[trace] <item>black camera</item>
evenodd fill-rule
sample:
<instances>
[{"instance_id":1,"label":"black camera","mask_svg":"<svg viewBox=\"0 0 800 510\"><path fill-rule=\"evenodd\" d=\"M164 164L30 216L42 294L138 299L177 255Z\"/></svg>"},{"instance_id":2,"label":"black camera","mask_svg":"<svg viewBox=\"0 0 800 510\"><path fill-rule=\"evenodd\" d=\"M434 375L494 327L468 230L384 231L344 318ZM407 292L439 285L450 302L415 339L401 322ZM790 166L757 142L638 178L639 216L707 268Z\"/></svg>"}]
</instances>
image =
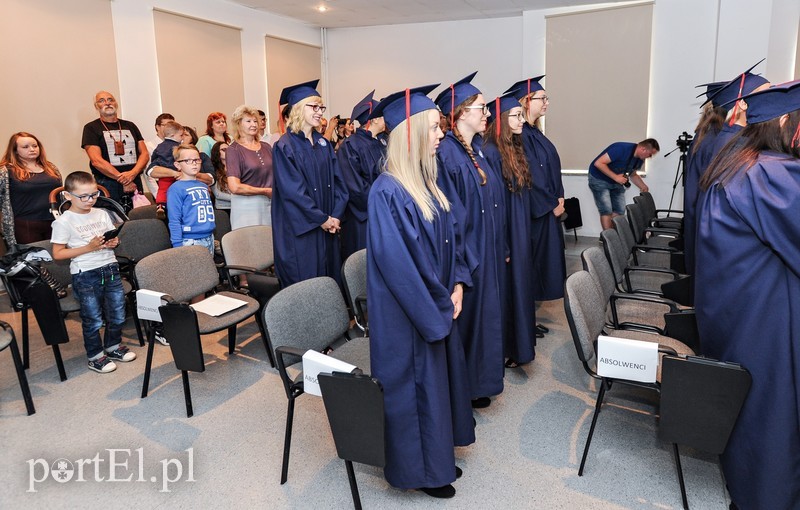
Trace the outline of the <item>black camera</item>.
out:
<instances>
[{"instance_id":1,"label":"black camera","mask_svg":"<svg viewBox=\"0 0 800 510\"><path fill-rule=\"evenodd\" d=\"M688 152L688 150L693 138L694 137L685 131L676 139L676 145L681 152L684 153Z\"/></svg>"}]
</instances>

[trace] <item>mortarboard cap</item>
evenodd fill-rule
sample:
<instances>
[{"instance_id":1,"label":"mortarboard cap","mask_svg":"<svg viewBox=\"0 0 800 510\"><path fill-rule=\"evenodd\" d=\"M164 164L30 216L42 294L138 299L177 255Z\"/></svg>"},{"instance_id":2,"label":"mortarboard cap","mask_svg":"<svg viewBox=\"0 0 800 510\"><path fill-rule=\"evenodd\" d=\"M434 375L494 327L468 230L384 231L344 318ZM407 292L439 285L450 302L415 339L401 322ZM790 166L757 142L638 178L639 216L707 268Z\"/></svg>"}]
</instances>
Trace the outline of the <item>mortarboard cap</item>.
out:
<instances>
[{"instance_id":1,"label":"mortarboard cap","mask_svg":"<svg viewBox=\"0 0 800 510\"><path fill-rule=\"evenodd\" d=\"M449 86L436 97L435 102L442 112L446 115L450 115L456 107L474 95L482 94L480 90L470 83L478 71L476 71Z\"/></svg>"},{"instance_id":2,"label":"mortarboard cap","mask_svg":"<svg viewBox=\"0 0 800 510\"><path fill-rule=\"evenodd\" d=\"M752 93L742 97L747 103L747 123L751 124L763 122L771 120L796 110L800 110L800 79L782 84L773 86L767 89ZM734 98L731 102L737 101L740 98Z\"/></svg>"},{"instance_id":3,"label":"mortarboard cap","mask_svg":"<svg viewBox=\"0 0 800 510\"><path fill-rule=\"evenodd\" d=\"M752 74L751 71L765 59L763 59L731 80L722 84L715 93L712 94L701 106L710 101L714 104L721 105L731 103L745 95L752 93L755 89L768 82L765 78L759 75Z\"/></svg>"},{"instance_id":4,"label":"mortarboard cap","mask_svg":"<svg viewBox=\"0 0 800 510\"><path fill-rule=\"evenodd\" d=\"M372 111L377 105L378 101L374 100L373 97L375 91L374 90L362 99L362 100L357 103L352 112L351 119L359 122L359 124L363 126L367 121Z\"/></svg>"},{"instance_id":5,"label":"mortarboard cap","mask_svg":"<svg viewBox=\"0 0 800 510\"><path fill-rule=\"evenodd\" d=\"M539 82L546 75L542 75L535 77L517 82L506 90L503 94L512 93L517 100L520 100L534 92L540 90L544 90L544 88Z\"/></svg>"},{"instance_id":6,"label":"mortarboard cap","mask_svg":"<svg viewBox=\"0 0 800 510\"><path fill-rule=\"evenodd\" d=\"M706 100L703 104L704 104L711 100L714 107L722 106L717 102L719 101L713 99L714 94L720 90L727 82L709 82L696 86L695 88L705 87L707 89L705 91L697 95L696 98L699 98L705 96Z\"/></svg>"},{"instance_id":7,"label":"mortarboard cap","mask_svg":"<svg viewBox=\"0 0 800 510\"><path fill-rule=\"evenodd\" d=\"M372 119L380 117L384 117L387 128L390 131L411 116L426 110L437 109L436 104L426 95L440 85L435 84L405 90L393 93L384 98L373 109L368 119Z\"/></svg>"},{"instance_id":8,"label":"mortarboard cap","mask_svg":"<svg viewBox=\"0 0 800 510\"><path fill-rule=\"evenodd\" d=\"M501 124L501 114L515 107L520 107L519 101L515 96L514 91L505 94L488 103L488 106L490 114L490 118L494 119L496 129L496 133L498 137L500 136Z\"/></svg>"},{"instance_id":9,"label":"mortarboard cap","mask_svg":"<svg viewBox=\"0 0 800 510\"><path fill-rule=\"evenodd\" d=\"M293 106L304 99L315 96L320 96L319 92L315 89L320 81L318 79L290 86L283 89L280 96L279 102L281 105L288 104Z\"/></svg>"}]
</instances>

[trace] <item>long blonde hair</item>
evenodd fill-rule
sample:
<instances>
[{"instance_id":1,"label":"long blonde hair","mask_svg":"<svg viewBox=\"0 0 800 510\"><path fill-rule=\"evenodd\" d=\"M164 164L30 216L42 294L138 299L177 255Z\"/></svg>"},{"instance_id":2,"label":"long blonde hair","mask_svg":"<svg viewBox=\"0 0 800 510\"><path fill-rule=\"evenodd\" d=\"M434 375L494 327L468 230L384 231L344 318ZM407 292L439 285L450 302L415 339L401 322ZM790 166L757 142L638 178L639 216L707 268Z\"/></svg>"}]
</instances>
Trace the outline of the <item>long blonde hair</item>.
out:
<instances>
[{"instance_id":1,"label":"long blonde hair","mask_svg":"<svg viewBox=\"0 0 800 510\"><path fill-rule=\"evenodd\" d=\"M304 121L304 111L305 105L312 103L322 103L322 98L318 96L310 96L298 102L292 106L287 123L287 130L296 133L301 133Z\"/></svg>"},{"instance_id":2,"label":"long blonde hair","mask_svg":"<svg viewBox=\"0 0 800 510\"><path fill-rule=\"evenodd\" d=\"M429 115L430 109L413 115L407 120L395 127L390 133L386 159L386 172L394 177L409 194L421 211L425 219L431 223L437 213L435 200L444 211L450 211L450 203L436 183L438 172L436 158L429 141L429 132L430 128ZM411 122L411 143L410 148L408 133L404 122Z\"/></svg>"}]
</instances>

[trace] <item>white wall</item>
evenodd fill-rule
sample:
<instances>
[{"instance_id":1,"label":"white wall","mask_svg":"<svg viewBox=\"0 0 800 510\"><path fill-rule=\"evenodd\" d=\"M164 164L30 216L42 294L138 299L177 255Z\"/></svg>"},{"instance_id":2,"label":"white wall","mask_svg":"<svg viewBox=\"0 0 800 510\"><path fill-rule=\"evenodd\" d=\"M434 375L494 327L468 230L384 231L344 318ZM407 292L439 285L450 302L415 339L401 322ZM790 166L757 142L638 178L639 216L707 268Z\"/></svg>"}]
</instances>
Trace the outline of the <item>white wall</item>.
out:
<instances>
[{"instance_id":1,"label":"white wall","mask_svg":"<svg viewBox=\"0 0 800 510\"><path fill-rule=\"evenodd\" d=\"M480 71L473 82L489 100L500 94L518 78L522 71L522 18L514 17L481 20L397 25L343 29L328 29L326 38L328 83L326 101L331 108L328 113L349 116L355 103L374 88L378 98L405 88L437 83L448 85L474 71Z\"/></svg>"},{"instance_id":2,"label":"white wall","mask_svg":"<svg viewBox=\"0 0 800 510\"><path fill-rule=\"evenodd\" d=\"M651 90L648 134L659 140L663 151L648 163L646 181L660 208L666 208L669 202L678 161L678 152L664 159L665 154L674 148L676 138L684 131L692 133L699 115L698 84L709 81L729 79L762 58L768 58L757 70L776 83L791 79L800 13L800 2L791 0L655 0L651 64ZM327 30L328 75L330 86L328 100L334 114L350 112L353 103L374 87L377 95L381 96L404 87L438 82L449 83L476 69L480 71L474 82L491 98L517 80L545 72L545 15L584 9L576 8L527 11L518 17L487 20L431 23L348 29ZM599 218L584 175L564 175L565 195L580 198L584 225L581 235L600 235ZM674 206L682 208L682 189L679 183ZM635 191L628 191L628 202L632 202ZM558 102L564 100L554 91L550 91Z\"/></svg>"},{"instance_id":3,"label":"white wall","mask_svg":"<svg viewBox=\"0 0 800 510\"><path fill-rule=\"evenodd\" d=\"M235 27L241 29L245 103L264 109L267 105L267 84L264 36L268 35L317 46L321 45L320 31L295 20L219 0L112 0L112 9L119 76L121 116L136 123L147 139L153 136L153 119L162 112L161 107L154 25L152 11L157 9ZM203 63L203 55L181 54L175 58L193 60L195 72L188 80L225 80L225 76L218 76Z\"/></svg>"}]
</instances>

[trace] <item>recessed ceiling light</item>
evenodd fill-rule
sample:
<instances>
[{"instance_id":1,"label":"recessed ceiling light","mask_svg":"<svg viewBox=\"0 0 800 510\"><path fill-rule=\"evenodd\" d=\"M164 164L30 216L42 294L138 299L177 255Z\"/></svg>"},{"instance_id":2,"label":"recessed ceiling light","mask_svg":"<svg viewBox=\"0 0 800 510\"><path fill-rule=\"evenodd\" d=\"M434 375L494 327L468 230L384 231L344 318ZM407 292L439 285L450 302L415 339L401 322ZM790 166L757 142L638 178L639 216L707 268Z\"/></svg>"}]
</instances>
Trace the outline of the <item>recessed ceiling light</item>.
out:
<instances>
[{"instance_id":1,"label":"recessed ceiling light","mask_svg":"<svg viewBox=\"0 0 800 510\"><path fill-rule=\"evenodd\" d=\"M317 7L317 10L320 12L326 12L328 9L325 5L321 5Z\"/></svg>"}]
</instances>

